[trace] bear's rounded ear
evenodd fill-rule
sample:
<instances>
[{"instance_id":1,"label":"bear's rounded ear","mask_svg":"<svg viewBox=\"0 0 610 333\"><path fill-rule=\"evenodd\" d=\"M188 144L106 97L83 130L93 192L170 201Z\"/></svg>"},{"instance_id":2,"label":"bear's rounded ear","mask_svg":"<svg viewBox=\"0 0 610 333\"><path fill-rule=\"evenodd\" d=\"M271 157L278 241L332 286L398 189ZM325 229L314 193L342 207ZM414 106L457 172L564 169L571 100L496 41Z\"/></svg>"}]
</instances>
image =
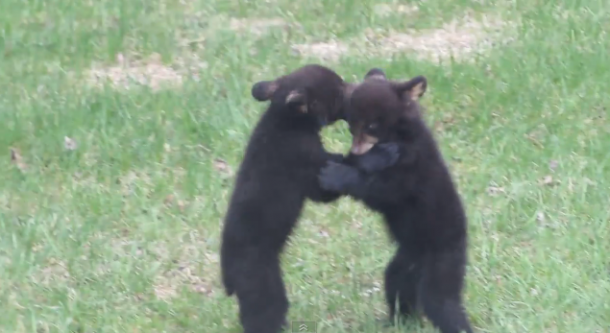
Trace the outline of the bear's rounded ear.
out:
<instances>
[{"instance_id":1,"label":"bear's rounded ear","mask_svg":"<svg viewBox=\"0 0 610 333\"><path fill-rule=\"evenodd\" d=\"M427 87L427 79L423 76L418 76L406 82L402 82L398 83L393 82L392 86L396 93L406 102L413 100L413 101L417 101L420 97L424 95Z\"/></svg>"},{"instance_id":2,"label":"bear's rounded ear","mask_svg":"<svg viewBox=\"0 0 610 333\"><path fill-rule=\"evenodd\" d=\"M304 90L300 89L295 89L288 94L285 101L287 105L294 104L304 104L306 101L306 94Z\"/></svg>"},{"instance_id":3,"label":"bear's rounded ear","mask_svg":"<svg viewBox=\"0 0 610 333\"><path fill-rule=\"evenodd\" d=\"M374 79L383 80L387 80L386 73L385 75L384 71L378 68L371 68L367 73L364 78L364 80Z\"/></svg>"},{"instance_id":4,"label":"bear's rounded ear","mask_svg":"<svg viewBox=\"0 0 610 333\"><path fill-rule=\"evenodd\" d=\"M298 107L300 112L305 113L309 112L308 111L307 104L307 93L305 89L297 89L290 91L285 100L286 105L289 106L294 106Z\"/></svg>"},{"instance_id":5,"label":"bear's rounded ear","mask_svg":"<svg viewBox=\"0 0 610 333\"><path fill-rule=\"evenodd\" d=\"M276 81L261 81L254 84L251 89L251 93L254 98L258 101L266 101L270 99L278 88L279 86Z\"/></svg>"}]
</instances>

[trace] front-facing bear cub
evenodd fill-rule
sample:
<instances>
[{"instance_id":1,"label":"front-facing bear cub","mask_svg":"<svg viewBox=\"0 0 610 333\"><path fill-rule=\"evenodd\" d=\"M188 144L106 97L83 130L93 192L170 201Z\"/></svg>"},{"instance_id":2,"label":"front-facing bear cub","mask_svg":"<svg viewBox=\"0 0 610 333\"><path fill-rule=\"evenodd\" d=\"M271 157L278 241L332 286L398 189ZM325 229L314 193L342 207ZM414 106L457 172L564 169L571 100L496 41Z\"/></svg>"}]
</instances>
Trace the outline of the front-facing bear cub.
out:
<instances>
[{"instance_id":1,"label":"front-facing bear cub","mask_svg":"<svg viewBox=\"0 0 610 333\"><path fill-rule=\"evenodd\" d=\"M350 130L353 134L352 157L361 156L380 144L395 143L398 147L399 160L396 164L378 172L366 174L346 164L332 163L320 173L321 186L328 190L344 193L363 201L367 206L383 215L393 237L400 246L385 272L385 291L391 319L395 316L397 302L399 313L406 316L415 314L421 308L431 322L444 333L473 332L462 304L462 292L465 272L467 241L467 222L460 198L432 134L421 117L417 101L426 90L426 79L420 75L406 82L391 82L380 69L372 69L367 75L363 83L353 90L347 112Z\"/></svg>"},{"instance_id":2,"label":"front-facing bear cub","mask_svg":"<svg viewBox=\"0 0 610 333\"><path fill-rule=\"evenodd\" d=\"M318 65L308 65L275 80L258 82L252 88L252 96L259 101L270 101L270 105L253 131L238 172L235 186L231 197L222 235L221 256L222 280L228 295L236 294L239 304L241 321L245 333L277 333L285 324L285 316L289 306L281 273L279 256L299 216L306 198L319 202L329 202L338 198L340 194L323 190L318 186L317 176L320 170L329 160L342 161L343 155L329 153L324 150L319 133L323 125L332 123L342 117L345 98L349 94L351 85L346 83L332 70ZM369 172L384 168L394 163L397 155L382 148L360 157L355 165Z\"/></svg>"}]
</instances>

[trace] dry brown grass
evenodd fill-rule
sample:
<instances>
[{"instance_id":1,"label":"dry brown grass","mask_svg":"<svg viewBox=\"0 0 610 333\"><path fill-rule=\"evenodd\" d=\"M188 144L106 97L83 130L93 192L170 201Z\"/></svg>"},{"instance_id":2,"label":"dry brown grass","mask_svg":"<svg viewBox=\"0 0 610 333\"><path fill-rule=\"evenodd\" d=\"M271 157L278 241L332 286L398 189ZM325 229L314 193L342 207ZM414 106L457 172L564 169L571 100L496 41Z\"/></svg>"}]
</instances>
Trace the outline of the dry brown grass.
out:
<instances>
[{"instance_id":1,"label":"dry brown grass","mask_svg":"<svg viewBox=\"0 0 610 333\"><path fill-rule=\"evenodd\" d=\"M416 5L394 4L378 4L373 7L373 12L377 15L382 17L386 17L394 14L407 15L415 13L419 11L419 9Z\"/></svg>"},{"instance_id":2,"label":"dry brown grass","mask_svg":"<svg viewBox=\"0 0 610 333\"><path fill-rule=\"evenodd\" d=\"M324 42L308 44L296 44L292 46L293 50L304 57L308 57L319 58L326 61L338 61L343 55L348 53L349 49L348 44L338 41L327 41L329 42Z\"/></svg>"},{"instance_id":3,"label":"dry brown grass","mask_svg":"<svg viewBox=\"0 0 610 333\"><path fill-rule=\"evenodd\" d=\"M178 256L172 260L172 268L164 271L156 277L154 285L154 291L157 298L165 300L178 296L180 288L186 288L192 292L199 293L210 296L214 291L218 289L219 279L217 266L219 261L218 254L209 249L203 240L197 240L191 243L181 244L178 250ZM161 254L161 258L169 259L167 246L161 246L157 252Z\"/></svg>"},{"instance_id":4,"label":"dry brown grass","mask_svg":"<svg viewBox=\"0 0 610 333\"><path fill-rule=\"evenodd\" d=\"M278 18L247 19L243 19L231 18L229 22L229 26L231 30L243 33L250 33L259 36L261 36L266 33L275 28L288 28L292 25L282 19Z\"/></svg>"},{"instance_id":5,"label":"dry brown grass","mask_svg":"<svg viewBox=\"0 0 610 333\"><path fill-rule=\"evenodd\" d=\"M327 61L338 61L341 57L353 55L364 56L370 55L387 56L403 53L407 53L418 59L433 61L448 59L452 57L457 61L469 61L475 54L484 52L490 49L497 43L504 43L510 40L507 30L512 24L494 16L483 16L480 21L469 15L462 18L454 20L437 29L398 31L378 31L371 29L366 30L364 38L342 41L332 41L309 44L292 45L295 51L305 57L312 57ZM395 8L385 4L377 9L381 16L402 10L406 14L416 11L416 7L400 6Z\"/></svg>"},{"instance_id":6,"label":"dry brown grass","mask_svg":"<svg viewBox=\"0 0 610 333\"><path fill-rule=\"evenodd\" d=\"M87 72L89 83L95 86L99 86L108 83L118 89L129 89L135 86L149 86L154 92L166 88L180 87L186 75L192 75L196 79L200 69L204 69L208 66L205 62L194 59L186 59L180 58L175 60L173 65L169 66L163 63L159 54L155 53L145 59L131 61L121 54L117 55L117 64L110 66L95 66Z\"/></svg>"},{"instance_id":7,"label":"dry brown grass","mask_svg":"<svg viewBox=\"0 0 610 333\"><path fill-rule=\"evenodd\" d=\"M419 59L437 61L450 58L452 56L457 60L467 60L477 53L483 52L491 48L495 43L504 42L499 34L510 24L497 17L483 15L482 20L477 20L468 15L463 18L454 20L437 29L430 29L418 31L392 32L386 36L379 38L372 34L373 43L378 52L385 54L392 54L406 52L410 52Z\"/></svg>"}]
</instances>

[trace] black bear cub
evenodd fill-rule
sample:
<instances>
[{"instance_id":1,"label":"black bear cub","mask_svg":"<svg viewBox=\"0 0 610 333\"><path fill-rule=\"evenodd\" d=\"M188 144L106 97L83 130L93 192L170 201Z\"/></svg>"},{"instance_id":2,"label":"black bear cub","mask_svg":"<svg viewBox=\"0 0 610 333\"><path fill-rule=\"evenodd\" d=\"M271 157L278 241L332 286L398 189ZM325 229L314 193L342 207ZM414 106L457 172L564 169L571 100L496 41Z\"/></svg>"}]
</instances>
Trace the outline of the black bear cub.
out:
<instances>
[{"instance_id":1,"label":"black bear cub","mask_svg":"<svg viewBox=\"0 0 610 333\"><path fill-rule=\"evenodd\" d=\"M320 184L326 190L344 193L364 202L367 206L383 215L390 232L400 246L385 272L385 290L391 321L398 311L403 316L416 315L421 309L431 322L444 333L473 332L462 304L462 294L467 256L467 221L461 200L431 132L422 119L417 100L425 93L427 82L422 75L405 82L395 82L388 80L380 69L372 69L367 74L363 83L354 89L348 102L347 118L353 139L350 158L361 156L380 144L394 143L398 148L399 157L396 164L378 172L366 174L345 163L330 162L320 173Z\"/></svg>"},{"instance_id":2,"label":"black bear cub","mask_svg":"<svg viewBox=\"0 0 610 333\"><path fill-rule=\"evenodd\" d=\"M323 125L332 123L343 116L344 102L352 87L331 70L320 65L307 65L289 74L272 81L262 81L253 85L251 94L258 101L270 101L270 105L259 121L252 134L239 170L224 223L221 248L221 264L222 280L228 295L236 294L240 311L240 319L245 333L278 333L285 325L285 318L289 304L281 274L279 256L298 218L306 198L319 202L330 202L341 196L336 192L321 190L316 177L329 160L340 162L344 157L339 154L330 154L324 150L319 133ZM398 155L389 148L382 147L358 158L354 165L367 172L373 172L395 163Z\"/></svg>"}]
</instances>

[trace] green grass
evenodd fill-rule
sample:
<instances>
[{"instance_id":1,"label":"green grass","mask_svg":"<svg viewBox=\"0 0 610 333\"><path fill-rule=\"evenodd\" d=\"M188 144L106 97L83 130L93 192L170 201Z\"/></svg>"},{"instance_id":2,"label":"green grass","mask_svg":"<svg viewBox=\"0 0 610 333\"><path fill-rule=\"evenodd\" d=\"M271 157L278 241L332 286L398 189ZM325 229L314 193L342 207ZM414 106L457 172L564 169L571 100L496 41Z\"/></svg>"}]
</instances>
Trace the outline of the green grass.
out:
<instances>
[{"instance_id":1,"label":"green grass","mask_svg":"<svg viewBox=\"0 0 610 333\"><path fill-rule=\"evenodd\" d=\"M337 62L322 61L348 79L361 78L370 67L382 67L395 80L421 74L428 76L430 90L423 100L427 116L456 179L469 215L470 245L465 306L479 332L554 332L593 333L610 332L610 128L609 115L610 103L610 11L605 1L459 1L426 0L416 14L393 13L384 19L371 13L378 1L254 1L220 0L28 1L4 0L0 6L0 153L6 158L0 159L0 332L240 332L235 300L224 295L218 276L219 235L234 177L250 132L265 105L254 101L248 92L255 80L270 79L316 59L297 56L287 45L335 39L349 42L353 51ZM289 321L317 321L318 332L379 332L373 321L386 315L382 289L382 273L393 251L380 218L348 198L331 205L308 204L282 263L291 303ZM466 14L495 14L515 23L512 42L501 44L471 62L437 62L415 58L412 51L387 56L363 46L365 29L373 29L382 35L394 30L435 28ZM87 83L87 71L94 66L112 66L119 53L130 59L144 59L157 52L165 64L180 68L180 61L206 63L184 78L181 86L167 89L95 87ZM280 18L294 25L290 29L274 28L260 35L229 29L229 18ZM343 122L323 131L327 149L346 152L351 138ZM384 332L435 332L429 325L389 329ZM10 147L18 149L27 168L23 172L10 158ZM64 149L65 135L77 141L77 150Z\"/></svg>"}]
</instances>

